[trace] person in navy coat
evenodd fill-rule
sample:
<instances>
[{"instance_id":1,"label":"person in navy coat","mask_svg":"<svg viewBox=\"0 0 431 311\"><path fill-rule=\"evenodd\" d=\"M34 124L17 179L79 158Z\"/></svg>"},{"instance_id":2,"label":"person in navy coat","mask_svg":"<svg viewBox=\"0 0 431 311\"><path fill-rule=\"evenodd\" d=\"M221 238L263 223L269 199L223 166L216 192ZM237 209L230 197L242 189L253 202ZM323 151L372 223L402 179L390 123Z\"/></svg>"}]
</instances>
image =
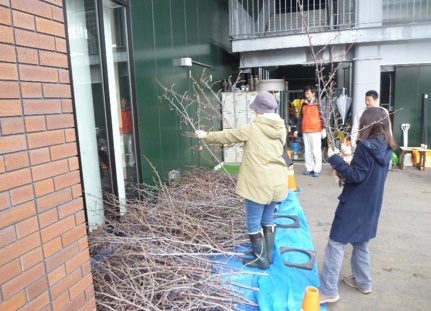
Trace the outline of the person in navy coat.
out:
<instances>
[{"instance_id":1,"label":"person in navy coat","mask_svg":"<svg viewBox=\"0 0 431 311\"><path fill-rule=\"evenodd\" d=\"M369 240L375 237L383 199L384 187L393 150L397 147L391 134L390 123L387 112L382 107L376 107L365 110L360 120L360 129L357 147L350 165L345 162L338 154L338 150L329 149L329 163L345 180L343 191L339 197L339 201L331 228L329 239L325 251L323 268L320 277L320 302L325 303L339 301L338 286L339 274L344 254L344 246L349 243L353 246L351 262L352 275L344 278L346 284L357 289L364 294L369 294L372 290L372 282L370 272L370 256L368 246Z\"/></svg>"}]
</instances>

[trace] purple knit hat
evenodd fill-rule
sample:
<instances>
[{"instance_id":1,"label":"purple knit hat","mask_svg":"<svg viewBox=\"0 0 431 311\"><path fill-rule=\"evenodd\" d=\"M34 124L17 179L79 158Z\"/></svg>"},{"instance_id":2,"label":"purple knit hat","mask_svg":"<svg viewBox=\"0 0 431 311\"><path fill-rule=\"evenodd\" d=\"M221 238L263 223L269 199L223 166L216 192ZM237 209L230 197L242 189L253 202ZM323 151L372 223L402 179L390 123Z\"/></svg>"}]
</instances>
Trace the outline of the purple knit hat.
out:
<instances>
[{"instance_id":1,"label":"purple knit hat","mask_svg":"<svg viewBox=\"0 0 431 311\"><path fill-rule=\"evenodd\" d=\"M273 95L267 91L263 91L258 94L250 105L249 108L257 112L262 113L274 113L277 106L277 102Z\"/></svg>"}]
</instances>

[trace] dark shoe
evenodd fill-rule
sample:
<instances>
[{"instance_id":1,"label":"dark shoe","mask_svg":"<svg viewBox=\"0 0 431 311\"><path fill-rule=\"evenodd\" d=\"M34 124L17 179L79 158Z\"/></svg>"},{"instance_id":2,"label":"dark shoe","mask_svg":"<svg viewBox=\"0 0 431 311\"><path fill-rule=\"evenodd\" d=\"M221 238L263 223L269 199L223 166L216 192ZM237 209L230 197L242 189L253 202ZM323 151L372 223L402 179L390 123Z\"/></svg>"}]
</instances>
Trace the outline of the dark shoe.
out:
<instances>
[{"instance_id":1,"label":"dark shoe","mask_svg":"<svg viewBox=\"0 0 431 311\"><path fill-rule=\"evenodd\" d=\"M305 175L311 175L315 172L313 171L306 171L302 174Z\"/></svg>"},{"instance_id":2,"label":"dark shoe","mask_svg":"<svg viewBox=\"0 0 431 311\"><path fill-rule=\"evenodd\" d=\"M269 267L269 263L268 263L266 243L262 233L253 234L249 235L253 252L253 258L244 258L243 264L251 268L257 268L263 270L267 270Z\"/></svg>"},{"instance_id":3,"label":"dark shoe","mask_svg":"<svg viewBox=\"0 0 431 311\"><path fill-rule=\"evenodd\" d=\"M353 275L349 275L351 276L344 277L344 281L347 285L351 287L356 288L361 292L364 294L368 294L372 292L372 288L366 289L361 288L356 285L354 276Z\"/></svg>"},{"instance_id":4,"label":"dark shoe","mask_svg":"<svg viewBox=\"0 0 431 311\"><path fill-rule=\"evenodd\" d=\"M320 173L318 172L314 172L313 175L313 177L319 177L320 175Z\"/></svg>"},{"instance_id":5,"label":"dark shoe","mask_svg":"<svg viewBox=\"0 0 431 311\"><path fill-rule=\"evenodd\" d=\"M269 265L273 263L273 252L275 236L275 225L271 225L273 226L263 226L263 231L266 244L267 252L267 256Z\"/></svg>"},{"instance_id":6,"label":"dark shoe","mask_svg":"<svg viewBox=\"0 0 431 311\"><path fill-rule=\"evenodd\" d=\"M335 296L328 296L321 293L319 294L320 304L328 303L332 303L338 301L340 297L339 295Z\"/></svg>"}]
</instances>

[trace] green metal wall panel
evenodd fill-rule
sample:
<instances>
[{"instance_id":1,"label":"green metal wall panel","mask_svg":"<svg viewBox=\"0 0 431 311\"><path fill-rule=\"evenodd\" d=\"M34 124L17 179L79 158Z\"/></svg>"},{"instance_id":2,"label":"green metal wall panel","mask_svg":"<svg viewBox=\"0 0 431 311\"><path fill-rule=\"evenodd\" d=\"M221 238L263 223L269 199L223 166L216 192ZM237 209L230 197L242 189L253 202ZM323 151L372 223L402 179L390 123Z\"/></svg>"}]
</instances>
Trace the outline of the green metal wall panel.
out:
<instances>
[{"instance_id":1,"label":"green metal wall panel","mask_svg":"<svg viewBox=\"0 0 431 311\"><path fill-rule=\"evenodd\" d=\"M184 133L193 130L169 106L166 102L162 102L158 99L164 93L157 81L168 88L174 85L175 90L180 94L187 93L193 95L192 81L189 77L190 72L195 79L200 79L203 67L194 64L190 67L174 67L174 58L189 57L198 62L210 65L212 68L207 70L214 80L224 79L232 70L232 65L237 59L229 55L230 45L228 31L228 6L226 1L210 0L131 0L132 35L135 71L137 108L143 182L151 182L154 175L153 170L144 157L148 159L157 170L162 178L167 177L169 171L191 165L205 163L207 158L211 163L211 156L206 153L201 154L192 148L198 144L197 139L185 137ZM196 119L196 111L190 108L189 113ZM214 120L213 125L219 128L221 123Z\"/></svg>"},{"instance_id":2,"label":"green metal wall panel","mask_svg":"<svg viewBox=\"0 0 431 311\"><path fill-rule=\"evenodd\" d=\"M395 84L394 107L395 111L393 123L393 134L398 145L403 146L403 132L401 129L401 124L406 123L410 123L410 128L408 132L408 145L412 147L416 147L421 145L422 122L422 98L424 93L431 97L431 66L404 66L395 68ZM427 116L428 123L427 128L427 145L430 146L431 136L431 107L428 103ZM430 103L430 98L427 102Z\"/></svg>"}]
</instances>

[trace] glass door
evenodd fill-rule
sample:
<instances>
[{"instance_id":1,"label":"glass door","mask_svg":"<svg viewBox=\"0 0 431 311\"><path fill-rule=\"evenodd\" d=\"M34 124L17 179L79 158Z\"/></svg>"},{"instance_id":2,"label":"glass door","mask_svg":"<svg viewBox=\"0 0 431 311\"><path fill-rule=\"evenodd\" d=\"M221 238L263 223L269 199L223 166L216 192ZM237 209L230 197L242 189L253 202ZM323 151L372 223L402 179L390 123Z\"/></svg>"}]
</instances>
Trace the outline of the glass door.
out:
<instances>
[{"instance_id":1,"label":"glass door","mask_svg":"<svg viewBox=\"0 0 431 311\"><path fill-rule=\"evenodd\" d=\"M131 89L126 7L113 1L97 0L66 0L68 40L70 55L73 91L75 106L77 133L80 154L81 170L88 223L90 231L104 223L106 218L116 218L125 211L123 204L115 211L107 198L112 194L118 197L120 202L136 197L134 187L138 179L137 169L134 124L134 110Z\"/></svg>"}]
</instances>

